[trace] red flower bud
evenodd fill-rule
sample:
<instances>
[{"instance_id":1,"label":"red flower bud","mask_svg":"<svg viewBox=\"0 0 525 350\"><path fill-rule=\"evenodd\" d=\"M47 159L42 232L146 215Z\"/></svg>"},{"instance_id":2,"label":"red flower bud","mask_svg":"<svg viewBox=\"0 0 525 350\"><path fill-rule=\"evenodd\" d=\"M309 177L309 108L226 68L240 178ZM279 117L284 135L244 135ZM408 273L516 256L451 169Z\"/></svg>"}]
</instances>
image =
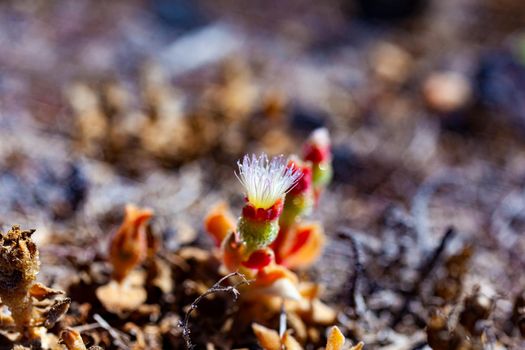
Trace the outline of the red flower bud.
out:
<instances>
[{"instance_id":1,"label":"red flower bud","mask_svg":"<svg viewBox=\"0 0 525 350\"><path fill-rule=\"evenodd\" d=\"M330 151L329 147L322 147L318 145L314 144L306 144L303 151L304 155L304 160L309 161L315 164L323 163L324 162L330 160Z\"/></svg>"},{"instance_id":2,"label":"red flower bud","mask_svg":"<svg viewBox=\"0 0 525 350\"><path fill-rule=\"evenodd\" d=\"M251 269L255 269L259 270L270 264L274 259L274 255L272 249L261 249L253 252L246 261L242 262L242 265L246 267Z\"/></svg>"},{"instance_id":3,"label":"red flower bud","mask_svg":"<svg viewBox=\"0 0 525 350\"><path fill-rule=\"evenodd\" d=\"M327 162L331 160L330 141L330 137L328 132L326 128L321 128L314 131L310 136L308 140L305 144L303 152L304 160L310 161L315 164Z\"/></svg>"},{"instance_id":4,"label":"red flower bud","mask_svg":"<svg viewBox=\"0 0 525 350\"><path fill-rule=\"evenodd\" d=\"M302 174L297 183L289 192L290 194L295 195L300 194L307 191L310 187L312 183L312 170L310 166L307 165L305 166L300 167Z\"/></svg>"},{"instance_id":5,"label":"red flower bud","mask_svg":"<svg viewBox=\"0 0 525 350\"><path fill-rule=\"evenodd\" d=\"M260 221L271 221L277 219L280 215L282 211L283 207L283 202L280 198L274 205L267 209L260 208L256 208L250 203L248 203L243 207L242 212L243 217L251 220Z\"/></svg>"}]
</instances>

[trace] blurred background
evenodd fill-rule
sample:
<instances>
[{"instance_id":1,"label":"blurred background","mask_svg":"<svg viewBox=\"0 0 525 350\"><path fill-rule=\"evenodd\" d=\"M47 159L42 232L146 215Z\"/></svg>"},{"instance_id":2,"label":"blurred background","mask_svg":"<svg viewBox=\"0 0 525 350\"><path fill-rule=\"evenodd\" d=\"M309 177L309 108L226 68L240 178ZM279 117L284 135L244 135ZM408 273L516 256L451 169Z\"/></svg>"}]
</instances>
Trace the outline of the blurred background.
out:
<instances>
[{"instance_id":1,"label":"blurred background","mask_svg":"<svg viewBox=\"0 0 525 350\"><path fill-rule=\"evenodd\" d=\"M61 246L92 246L77 253L89 255L104 251L110 233L121 220L124 203L133 202L155 209L155 226L169 250L185 245L211 246L211 241L202 234L202 217L210 206L222 198L239 210L243 193L233 174L237 159L249 152L294 154L311 131L325 125L332 135L335 173L334 183L321 201L319 215L332 239L313 275L331 284L328 298L341 299L350 253L342 237L349 233L366 248L363 260L383 284L370 291L371 309L382 310L385 290L402 289L415 275L391 273L395 266L413 267L439 240L448 225L456 226L460 241L475 245L470 285L480 284L509 298L524 286L525 246L525 2L512 0L365 0L289 1L191 0L64 1L17 0L0 2L0 220L5 227L15 223L39 229L35 238L43 245L43 278L57 278L64 271L55 264ZM330 273L317 274L331 262ZM373 304L375 291L383 293ZM373 262L374 253L385 259Z\"/></svg>"}]
</instances>

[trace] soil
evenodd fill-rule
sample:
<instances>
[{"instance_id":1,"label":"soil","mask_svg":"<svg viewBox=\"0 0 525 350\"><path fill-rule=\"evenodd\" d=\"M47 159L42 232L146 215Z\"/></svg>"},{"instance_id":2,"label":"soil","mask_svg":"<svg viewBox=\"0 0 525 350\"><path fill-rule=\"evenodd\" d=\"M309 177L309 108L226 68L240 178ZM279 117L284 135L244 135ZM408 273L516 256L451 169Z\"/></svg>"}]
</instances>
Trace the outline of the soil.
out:
<instances>
[{"instance_id":1,"label":"soil","mask_svg":"<svg viewBox=\"0 0 525 350\"><path fill-rule=\"evenodd\" d=\"M240 213L243 192L234 174L237 160L247 153L297 154L311 130L326 126L332 135L334 180L321 198L314 218L323 223L328 239L322 257L311 269L298 272L302 280L325 286L320 299L339 314L335 323L352 343L363 340L366 349L523 349L525 332L525 186L525 4L509 0L396 1L401 6L391 9L380 0L366 1L187 1L15 1L0 2L0 219L4 232L17 223L24 229L37 229L32 238L39 248L41 265L38 281L51 288L63 290L71 302L68 313L48 331L57 337L65 326L78 330L87 346L98 345L105 349L184 349L189 338L196 348L214 349L260 348L250 326L255 319L225 280L217 292L200 299L185 328L180 325L193 302L224 276L214 242L204 232L203 217L219 200L229 202L234 213ZM112 280L107 256L110 239L122 221L127 202L154 210L148 233L154 252L137 271L145 286L145 301L131 311L115 312L97 298L96 289ZM327 324L290 318L287 325L297 334L306 329L302 344L307 350L325 346ZM15 343L7 328L0 331L0 346L10 349ZM279 329L279 313L257 320L274 329ZM121 302L136 303L137 294Z\"/></svg>"}]
</instances>

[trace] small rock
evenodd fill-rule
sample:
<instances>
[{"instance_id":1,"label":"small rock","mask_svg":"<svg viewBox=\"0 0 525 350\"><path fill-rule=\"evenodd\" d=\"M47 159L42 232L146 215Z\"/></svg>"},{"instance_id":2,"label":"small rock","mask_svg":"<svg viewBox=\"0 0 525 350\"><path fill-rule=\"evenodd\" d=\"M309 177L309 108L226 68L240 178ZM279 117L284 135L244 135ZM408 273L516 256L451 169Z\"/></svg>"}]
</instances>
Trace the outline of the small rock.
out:
<instances>
[{"instance_id":1,"label":"small rock","mask_svg":"<svg viewBox=\"0 0 525 350\"><path fill-rule=\"evenodd\" d=\"M441 113L451 113L465 108L471 100L472 96L472 89L469 80L463 75L456 72L449 71L447 72L436 72L431 74L426 80L423 85L423 93L425 101L430 108Z\"/></svg>"},{"instance_id":2,"label":"small rock","mask_svg":"<svg viewBox=\"0 0 525 350\"><path fill-rule=\"evenodd\" d=\"M395 83L402 83L407 79L412 63L412 58L410 54L400 47L394 44L386 42L383 42L373 49L371 55L372 68L379 77L387 81Z\"/></svg>"}]
</instances>

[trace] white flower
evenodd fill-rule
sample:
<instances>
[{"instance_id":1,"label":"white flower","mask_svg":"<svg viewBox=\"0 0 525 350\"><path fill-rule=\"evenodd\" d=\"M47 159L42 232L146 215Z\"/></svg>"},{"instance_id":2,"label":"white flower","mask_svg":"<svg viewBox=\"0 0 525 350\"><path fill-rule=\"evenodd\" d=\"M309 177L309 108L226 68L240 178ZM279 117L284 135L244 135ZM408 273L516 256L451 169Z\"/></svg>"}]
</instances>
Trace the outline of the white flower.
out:
<instances>
[{"instance_id":1,"label":"white flower","mask_svg":"<svg viewBox=\"0 0 525 350\"><path fill-rule=\"evenodd\" d=\"M269 209L276 201L287 193L296 183L302 175L301 171L295 167L288 167L286 159L282 156L275 157L269 160L265 153L258 156L252 154L251 156L245 155L242 161L238 161L239 172L236 176L244 187L249 204L250 203L257 208Z\"/></svg>"}]
</instances>

